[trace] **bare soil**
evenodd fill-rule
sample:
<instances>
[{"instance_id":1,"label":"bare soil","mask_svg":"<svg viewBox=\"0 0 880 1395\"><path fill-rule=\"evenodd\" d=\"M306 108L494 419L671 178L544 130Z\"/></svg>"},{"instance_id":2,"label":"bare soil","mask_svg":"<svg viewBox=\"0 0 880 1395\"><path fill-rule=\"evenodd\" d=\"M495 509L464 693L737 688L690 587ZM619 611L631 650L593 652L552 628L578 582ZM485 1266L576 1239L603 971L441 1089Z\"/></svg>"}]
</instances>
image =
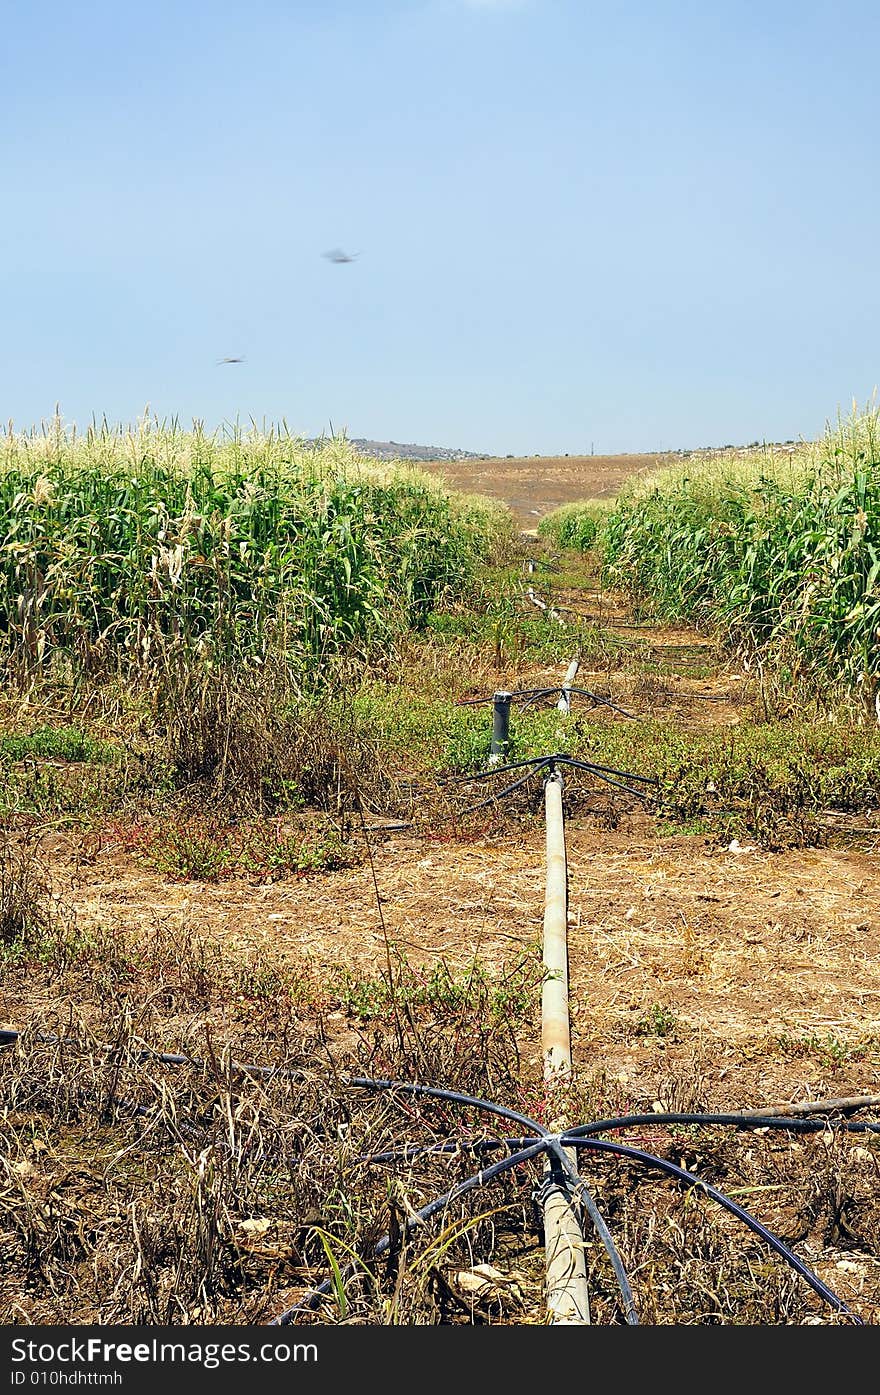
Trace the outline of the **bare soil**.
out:
<instances>
[{"instance_id":1,"label":"bare soil","mask_svg":"<svg viewBox=\"0 0 880 1395\"><path fill-rule=\"evenodd\" d=\"M570 816L565 824L569 874L570 976L574 1054L580 1066L623 1072L636 1098L656 1097L661 1073L697 1052L714 1099L736 1109L805 1098L877 1092L879 1085L875 1050L861 1057L866 1042L880 1041L880 873L875 854L830 848L767 853L746 842L722 848L699 836L659 836L652 819L631 811L611 830L594 818ZM86 880L60 839L53 849L59 884L82 927L99 925L146 937L160 924L216 942L231 959L300 968L326 980L344 964L354 977L381 976L386 965L386 939L413 966L429 970L441 959L454 975L466 975L475 960L492 969L540 945L544 898L544 832L537 818L527 830L504 828L465 844L425 834L376 834L373 856L381 900L381 919L369 866L260 885L238 878L205 885L164 880L143 863L109 848L99 855ZM651 1031L650 1013L660 1006L676 1020L666 1037ZM540 1064L540 1032L522 1042L524 1060ZM6 1017L21 1021L22 1004ZM840 1049L821 1043L834 1037Z\"/></svg>"},{"instance_id":2,"label":"bare soil","mask_svg":"<svg viewBox=\"0 0 880 1395\"><path fill-rule=\"evenodd\" d=\"M420 467L441 476L453 487L464 492L483 494L508 505L523 530L533 530L541 517L563 504L593 498L607 498L616 494L626 479L635 474L662 467L667 457L661 454L622 454L607 456L517 457L454 461L420 462Z\"/></svg>"}]
</instances>

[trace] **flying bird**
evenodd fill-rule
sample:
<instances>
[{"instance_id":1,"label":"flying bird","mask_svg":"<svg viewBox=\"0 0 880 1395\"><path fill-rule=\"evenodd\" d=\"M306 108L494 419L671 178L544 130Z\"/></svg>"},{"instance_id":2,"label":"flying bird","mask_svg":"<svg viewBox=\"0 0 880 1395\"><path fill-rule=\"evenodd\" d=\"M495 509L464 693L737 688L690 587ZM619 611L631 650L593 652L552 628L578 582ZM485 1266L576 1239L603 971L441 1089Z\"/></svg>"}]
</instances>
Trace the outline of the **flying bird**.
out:
<instances>
[{"instance_id":1,"label":"flying bird","mask_svg":"<svg viewBox=\"0 0 880 1395\"><path fill-rule=\"evenodd\" d=\"M218 366L224 364L231 364L242 363L246 360L242 357L228 356L217 361Z\"/></svg>"},{"instance_id":2,"label":"flying bird","mask_svg":"<svg viewBox=\"0 0 880 1395\"><path fill-rule=\"evenodd\" d=\"M337 248L323 253L325 258L336 264L341 264L354 262L361 253L349 254L341 249Z\"/></svg>"}]
</instances>

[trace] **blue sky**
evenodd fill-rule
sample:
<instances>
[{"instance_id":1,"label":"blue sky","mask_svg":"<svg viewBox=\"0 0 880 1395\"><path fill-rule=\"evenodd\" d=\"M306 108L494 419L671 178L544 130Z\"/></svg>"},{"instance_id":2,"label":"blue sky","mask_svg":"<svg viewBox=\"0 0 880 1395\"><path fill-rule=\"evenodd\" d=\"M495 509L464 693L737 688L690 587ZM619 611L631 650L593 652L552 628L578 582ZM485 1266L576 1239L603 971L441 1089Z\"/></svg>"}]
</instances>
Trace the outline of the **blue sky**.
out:
<instances>
[{"instance_id":1,"label":"blue sky","mask_svg":"<svg viewBox=\"0 0 880 1395\"><path fill-rule=\"evenodd\" d=\"M160 417L280 421L304 436L345 428L350 435L514 454L636 451L816 436L838 409L869 399L880 379L876 61L880 6L848 0L740 0L736 3L561 0L154 0L147 4L32 2L5 8L0 69L0 415L24 428L60 409L67 420L133 420L148 406ZM337 247L360 256L336 265L322 254Z\"/></svg>"}]
</instances>

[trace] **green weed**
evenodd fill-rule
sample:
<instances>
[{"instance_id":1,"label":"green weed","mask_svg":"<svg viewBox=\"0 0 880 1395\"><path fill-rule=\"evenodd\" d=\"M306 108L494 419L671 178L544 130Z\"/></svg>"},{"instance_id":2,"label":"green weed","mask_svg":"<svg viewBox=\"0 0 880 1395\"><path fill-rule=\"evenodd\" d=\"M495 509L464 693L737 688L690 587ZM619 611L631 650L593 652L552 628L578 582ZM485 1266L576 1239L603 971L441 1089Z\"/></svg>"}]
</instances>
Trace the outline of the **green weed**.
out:
<instances>
[{"instance_id":1,"label":"green weed","mask_svg":"<svg viewBox=\"0 0 880 1395\"><path fill-rule=\"evenodd\" d=\"M814 1031L795 1037L788 1033L781 1033L777 1039L780 1049L787 1055L795 1057L812 1057L829 1069L839 1068L849 1063L864 1060L875 1043L870 1039L857 1042L850 1042L832 1032L820 1033Z\"/></svg>"},{"instance_id":2,"label":"green weed","mask_svg":"<svg viewBox=\"0 0 880 1395\"><path fill-rule=\"evenodd\" d=\"M400 1011L407 1005L430 1011L437 1021L454 1021L478 1007L489 1024L517 1020L530 1011L538 979L533 963L523 961L499 976L491 976L476 962L465 972L454 974L443 961L426 971L402 961L391 982L387 976L357 977L344 967L339 977L336 991L345 1010L353 1017L365 1022L386 1016L394 1003Z\"/></svg>"},{"instance_id":3,"label":"green weed","mask_svg":"<svg viewBox=\"0 0 880 1395\"><path fill-rule=\"evenodd\" d=\"M633 1030L636 1036L655 1036L663 1039L674 1036L678 1025L678 1019L675 1013L665 1005L660 1003L653 1003L647 1012L636 1024Z\"/></svg>"},{"instance_id":4,"label":"green weed","mask_svg":"<svg viewBox=\"0 0 880 1395\"><path fill-rule=\"evenodd\" d=\"M314 872L330 871L346 864L347 856L338 833L329 829L309 839L287 831L279 821L252 820L226 825L211 819L187 819L166 824L143 845L143 855L164 875L173 879L212 882L238 876L267 881Z\"/></svg>"},{"instance_id":5,"label":"green weed","mask_svg":"<svg viewBox=\"0 0 880 1395\"><path fill-rule=\"evenodd\" d=\"M102 763L114 759L116 752L108 743L95 740L75 727L41 727L30 733L22 735L12 734L0 737L0 756L14 763L29 758L39 758L78 762L89 762Z\"/></svg>"}]
</instances>

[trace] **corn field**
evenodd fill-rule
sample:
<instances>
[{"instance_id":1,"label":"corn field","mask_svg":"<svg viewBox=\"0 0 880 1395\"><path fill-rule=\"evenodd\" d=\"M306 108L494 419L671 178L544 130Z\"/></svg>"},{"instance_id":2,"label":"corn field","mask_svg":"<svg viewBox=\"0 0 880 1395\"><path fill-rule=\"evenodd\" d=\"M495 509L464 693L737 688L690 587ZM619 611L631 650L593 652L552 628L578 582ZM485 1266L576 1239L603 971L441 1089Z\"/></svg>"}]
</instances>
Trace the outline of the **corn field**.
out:
<instances>
[{"instance_id":1,"label":"corn field","mask_svg":"<svg viewBox=\"0 0 880 1395\"><path fill-rule=\"evenodd\" d=\"M795 677L807 678L817 686L841 683L874 695L880 682L880 412L873 407L829 428L822 440L788 451L777 448L742 456L735 452L686 459L679 465L639 480L623 490L597 532L609 582L644 600L653 615L675 621L687 621L720 634L734 650L757 653ZM578 535L574 517L562 518L559 539ZM583 506L586 539L595 529L595 509Z\"/></svg>"},{"instance_id":2,"label":"corn field","mask_svg":"<svg viewBox=\"0 0 880 1395\"><path fill-rule=\"evenodd\" d=\"M563 505L541 519L538 525L538 535L557 547L586 551L595 545L610 506L609 501L596 501L585 503L571 503Z\"/></svg>"},{"instance_id":3,"label":"corn field","mask_svg":"<svg viewBox=\"0 0 880 1395\"><path fill-rule=\"evenodd\" d=\"M146 421L129 430L96 425L80 436L57 420L38 434L7 433L0 443L0 666L7 680L25 688L42 675L103 677L150 673L174 658L219 665L242 660L261 662L272 651L314 670L322 658L343 652L365 654L403 627L420 627L436 604L467 587L477 567L508 535L501 511L485 500L453 498L422 472L359 460L346 441L336 438L313 448L282 429L214 434Z\"/></svg>"}]
</instances>

